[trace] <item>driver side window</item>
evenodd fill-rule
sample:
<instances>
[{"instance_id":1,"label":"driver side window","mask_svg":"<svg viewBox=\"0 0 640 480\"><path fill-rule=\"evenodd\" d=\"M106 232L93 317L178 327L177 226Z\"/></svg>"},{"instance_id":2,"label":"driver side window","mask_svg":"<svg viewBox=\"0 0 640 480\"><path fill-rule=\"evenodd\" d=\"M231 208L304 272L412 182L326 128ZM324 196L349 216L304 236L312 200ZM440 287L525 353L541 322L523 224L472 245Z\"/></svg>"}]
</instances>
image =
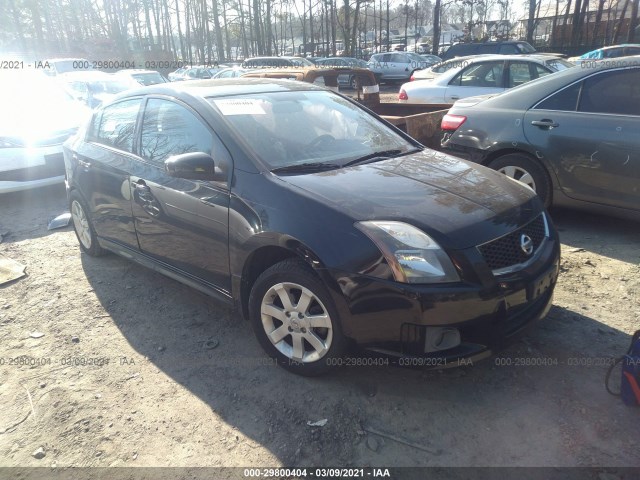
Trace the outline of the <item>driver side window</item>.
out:
<instances>
[{"instance_id":1,"label":"driver side window","mask_svg":"<svg viewBox=\"0 0 640 480\"><path fill-rule=\"evenodd\" d=\"M171 156L185 153L198 152L212 153L213 137L211 133L201 120L185 107L171 101L159 99L150 99L147 103L143 120L141 136L141 154L144 159L159 167L164 169L164 161Z\"/></svg>"}]
</instances>

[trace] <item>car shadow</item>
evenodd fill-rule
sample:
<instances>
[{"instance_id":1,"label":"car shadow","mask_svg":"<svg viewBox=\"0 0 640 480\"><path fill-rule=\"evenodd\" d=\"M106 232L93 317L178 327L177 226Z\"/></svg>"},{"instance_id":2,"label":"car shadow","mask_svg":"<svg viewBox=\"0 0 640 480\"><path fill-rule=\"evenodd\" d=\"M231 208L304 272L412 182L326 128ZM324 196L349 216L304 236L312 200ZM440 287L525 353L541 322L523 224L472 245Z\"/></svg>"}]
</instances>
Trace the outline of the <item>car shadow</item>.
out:
<instances>
[{"instance_id":1,"label":"car shadow","mask_svg":"<svg viewBox=\"0 0 640 480\"><path fill-rule=\"evenodd\" d=\"M530 334L501 353L472 367L441 370L410 369L386 366L342 367L321 378L298 377L273 364L260 348L248 322L242 320L239 313L179 283L113 255L95 259L82 254L82 266L98 301L123 336L106 342L103 350L113 356L130 357L129 344L138 354L135 367L127 361L118 365L117 379L107 379L113 388L133 388L165 409L165 400L154 389L152 371L158 370L200 400L211 412L195 420L206 423L211 416L221 419L230 429L208 432L213 446L228 441L235 446L234 430L271 453L286 466L413 466L446 465L465 457L470 465L479 464L573 464L560 444L563 424L582 430L585 419L573 404L565 407L561 398L568 390L589 409L600 403L617 403L603 391L602 381L606 366L586 363L623 352L630 337L582 313L557 306ZM624 409L609 407L597 410L600 422L625 425ZM525 431L528 444L549 445L544 454L518 449ZM195 419L190 411L184 420L168 409L163 415L179 425ZM117 382L136 377L143 368L147 376L131 387ZM568 365L573 357L585 359L583 367ZM499 452L511 452L504 459Z\"/></svg>"},{"instance_id":2,"label":"car shadow","mask_svg":"<svg viewBox=\"0 0 640 480\"><path fill-rule=\"evenodd\" d=\"M616 218L583 211L558 208L553 208L550 213L552 219L559 232L564 254L567 246L571 249L581 249L625 262L635 264L640 263L640 251L637 247L640 243L640 222Z\"/></svg>"}]
</instances>

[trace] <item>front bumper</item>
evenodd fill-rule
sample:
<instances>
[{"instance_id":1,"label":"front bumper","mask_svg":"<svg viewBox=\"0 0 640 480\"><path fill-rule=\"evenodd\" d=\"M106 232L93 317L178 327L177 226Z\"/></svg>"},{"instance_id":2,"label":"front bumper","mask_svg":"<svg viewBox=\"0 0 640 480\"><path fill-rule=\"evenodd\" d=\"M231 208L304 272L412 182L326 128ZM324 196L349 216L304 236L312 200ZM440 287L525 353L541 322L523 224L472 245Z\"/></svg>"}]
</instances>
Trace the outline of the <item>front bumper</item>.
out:
<instances>
[{"instance_id":1,"label":"front bumper","mask_svg":"<svg viewBox=\"0 0 640 480\"><path fill-rule=\"evenodd\" d=\"M553 293L559 272L560 252L558 236L548 239L536 261L516 272L495 276L490 270L479 268L478 283L463 283L443 285L410 285L365 276L332 272L340 287L341 316L343 332L360 346L376 352L399 357L442 359L449 365L460 359L482 358L502 349L519 336L537 321L545 317L552 305ZM427 350L425 342L429 327L444 327L458 330L460 337L460 344L452 348L435 352Z\"/></svg>"}]
</instances>

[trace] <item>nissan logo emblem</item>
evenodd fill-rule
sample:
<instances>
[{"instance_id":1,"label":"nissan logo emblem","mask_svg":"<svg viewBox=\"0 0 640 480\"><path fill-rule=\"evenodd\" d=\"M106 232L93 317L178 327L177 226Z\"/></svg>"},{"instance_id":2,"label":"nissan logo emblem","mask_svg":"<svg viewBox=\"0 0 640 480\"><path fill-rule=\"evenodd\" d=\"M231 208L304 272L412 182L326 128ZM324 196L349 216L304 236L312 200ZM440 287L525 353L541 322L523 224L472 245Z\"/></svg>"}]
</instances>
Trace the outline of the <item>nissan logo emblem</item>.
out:
<instances>
[{"instance_id":1,"label":"nissan logo emblem","mask_svg":"<svg viewBox=\"0 0 640 480\"><path fill-rule=\"evenodd\" d=\"M532 240L528 235L524 234L522 234L520 238L520 247L522 251L523 251L525 255L529 256L533 253L534 247L533 241Z\"/></svg>"}]
</instances>

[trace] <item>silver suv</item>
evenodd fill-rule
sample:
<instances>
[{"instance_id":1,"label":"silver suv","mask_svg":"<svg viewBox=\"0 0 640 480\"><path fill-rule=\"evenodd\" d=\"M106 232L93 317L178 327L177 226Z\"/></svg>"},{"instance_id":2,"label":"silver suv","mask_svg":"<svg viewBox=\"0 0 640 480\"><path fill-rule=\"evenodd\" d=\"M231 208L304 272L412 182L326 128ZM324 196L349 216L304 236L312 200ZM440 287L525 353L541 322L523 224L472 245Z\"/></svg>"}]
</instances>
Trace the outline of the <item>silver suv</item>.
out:
<instances>
[{"instance_id":1,"label":"silver suv","mask_svg":"<svg viewBox=\"0 0 640 480\"><path fill-rule=\"evenodd\" d=\"M411 52L390 52L386 53L373 54L368 63L368 68L373 71L379 81L401 81L405 82L409 80L414 71L423 69L428 66L428 62L418 54Z\"/></svg>"}]
</instances>

